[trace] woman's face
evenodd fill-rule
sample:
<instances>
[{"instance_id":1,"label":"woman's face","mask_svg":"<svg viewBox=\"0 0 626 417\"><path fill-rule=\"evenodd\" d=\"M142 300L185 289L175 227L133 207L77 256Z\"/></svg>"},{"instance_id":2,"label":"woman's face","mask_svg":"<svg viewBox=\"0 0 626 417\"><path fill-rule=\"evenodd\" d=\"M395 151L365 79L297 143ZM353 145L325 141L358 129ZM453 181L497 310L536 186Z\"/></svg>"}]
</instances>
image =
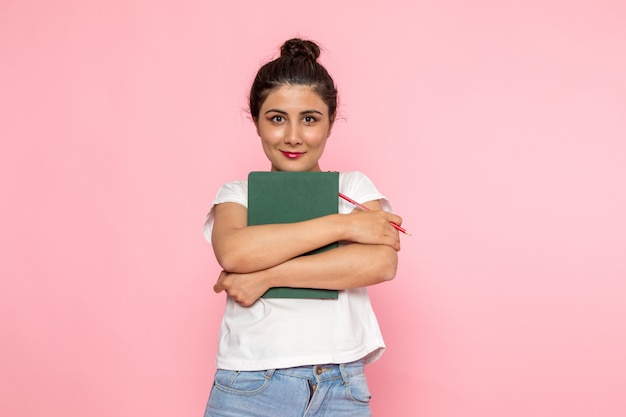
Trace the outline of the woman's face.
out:
<instances>
[{"instance_id":1,"label":"woman's face","mask_svg":"<svg viewBox=\"0 0 626 417\"><path fill-rule=\"evenodd\" d=\"M299 85L284 85L271 91L262 105L255 123L265 153L271 164L271 171L320 171L319 160L323 153L327 139L331 133L333 115L328 115L328 107L312 87Z\"/></svg>"}]
</instances>

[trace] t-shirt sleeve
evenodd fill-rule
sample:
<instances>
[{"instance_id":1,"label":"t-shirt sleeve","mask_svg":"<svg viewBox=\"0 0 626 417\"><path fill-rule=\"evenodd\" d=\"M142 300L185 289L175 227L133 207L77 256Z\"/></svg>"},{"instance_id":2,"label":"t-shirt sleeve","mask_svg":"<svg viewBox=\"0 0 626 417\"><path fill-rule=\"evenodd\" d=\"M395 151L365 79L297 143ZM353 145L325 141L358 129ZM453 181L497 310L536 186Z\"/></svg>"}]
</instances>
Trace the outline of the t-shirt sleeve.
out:
<instances>
[{"instance_id":1,"label":"t-shirt sleeve","mask_svg":"<svg viewBox=\"0 0 626 417\"><path fill-rule=\"evenodd\" d=\"M354 171L356 172L348 172L340 174L340 191L349 197L361 204L370 201L378 200L381 204L383 210L389 212L393 212L390 201L381 193L378 190L371 180L362 172ZM340 200L339 213L348 213L354 210L355 206L344 200Z\"/></svg>"},{"instance_id":2,"label":"t-shirt sleeve","mask_svg":"<svg viewBox=\"0 0 626 417\"><path fill-rule=\"evenodd\" d=\"M241 205L247 208L247 182L240 180L224 184L218 191L210 210L206 217L203 229L204 237L211 244L211 237L214 219L214 209L215 205L227 202L233 202Z\"/></svg>"}]
</instances>

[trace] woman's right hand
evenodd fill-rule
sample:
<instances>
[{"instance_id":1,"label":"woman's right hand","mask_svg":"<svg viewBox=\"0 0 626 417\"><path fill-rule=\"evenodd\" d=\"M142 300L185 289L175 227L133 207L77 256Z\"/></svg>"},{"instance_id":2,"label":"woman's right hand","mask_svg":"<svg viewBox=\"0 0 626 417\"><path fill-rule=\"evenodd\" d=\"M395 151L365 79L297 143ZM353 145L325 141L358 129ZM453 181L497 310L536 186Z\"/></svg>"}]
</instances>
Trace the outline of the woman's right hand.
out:
<instances>
[{"instance_id":1,"label":"woman's right hand","mask_svg":"<svg viewBox=\"0 0 626 417\"><path fill-rule=\"evenodd\" d=\"M381 210L372 210L366 211L360 210L356 210L346 216L346 240L363 244L375 244L386 245L391 247L398 251L400 250L400 239L398 230L390 224L392 222L400 226L402 222L402 218L394 214Z\"/></svg>"}]
</instances>

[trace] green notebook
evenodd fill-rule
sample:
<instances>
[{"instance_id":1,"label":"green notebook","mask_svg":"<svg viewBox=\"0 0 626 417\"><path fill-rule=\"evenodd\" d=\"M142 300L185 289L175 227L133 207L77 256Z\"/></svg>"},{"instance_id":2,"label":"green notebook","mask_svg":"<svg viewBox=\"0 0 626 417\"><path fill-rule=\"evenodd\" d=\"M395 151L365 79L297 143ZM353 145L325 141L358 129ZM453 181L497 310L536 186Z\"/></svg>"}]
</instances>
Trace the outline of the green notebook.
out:
<instances>
[{"instance_id":1,"label":"green notebook","mask_svg":"<svg viewBox=\"0 0 626 417\"><path fill-rule=\"evenodd\" d=\"M285 172L251 172L248 177L248 225L288 223L303 221L338 212L339 172ZM266 298L299 298L332 299L338 298L338 291L334 290L299 288L277 287L269 290L262 296ZM307 253L302 256L321 252L339 246L335 242Z\"/></svg>"}]
</instances>

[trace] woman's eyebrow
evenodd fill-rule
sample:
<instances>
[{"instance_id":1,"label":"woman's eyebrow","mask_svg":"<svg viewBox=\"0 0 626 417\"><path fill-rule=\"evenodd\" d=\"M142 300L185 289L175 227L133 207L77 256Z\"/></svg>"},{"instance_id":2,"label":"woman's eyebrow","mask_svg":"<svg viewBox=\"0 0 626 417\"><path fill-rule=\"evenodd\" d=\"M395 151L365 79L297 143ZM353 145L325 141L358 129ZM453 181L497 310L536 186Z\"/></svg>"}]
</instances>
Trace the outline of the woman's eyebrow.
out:
<instances>
[{"instance_id":1,"label":"woman's eyebrow","mask_svg":"<svg viewBox=\"0 0 626 417\"><path fill-rule=\"evenodd\" d=\"M318 114L323 116L323 113L318 110L312 109L310 110L305 110L300 112L299 114L302 115L311 114L313 113ZM277 113L285 115L289 114L286 111L278 109L269 109L263 114L273 113Z\"/></svg>"},{"instance_id":2,"label":"woman's eyebrow","mask_svg":"<svg viewBox=\"0 0 626 417\"><path fill-rule=\"evenodd\" d=\"M323 116L323 113L321 111L315 110L307 110L300 112L300 115L304 115L313 113L318 114Z\"/></svg>"},{"instance_id":3,"label":"woman's eyebrow","mask_svg":"<svg viewBox=\"0 0 626 417\"><path fill-rule=\"evenodd\" d=\"M273 112L281 114L287 115L287 112L282 110L276 109L268 109L264 114L272 113Z\"/></svg>"}]
</instances>

